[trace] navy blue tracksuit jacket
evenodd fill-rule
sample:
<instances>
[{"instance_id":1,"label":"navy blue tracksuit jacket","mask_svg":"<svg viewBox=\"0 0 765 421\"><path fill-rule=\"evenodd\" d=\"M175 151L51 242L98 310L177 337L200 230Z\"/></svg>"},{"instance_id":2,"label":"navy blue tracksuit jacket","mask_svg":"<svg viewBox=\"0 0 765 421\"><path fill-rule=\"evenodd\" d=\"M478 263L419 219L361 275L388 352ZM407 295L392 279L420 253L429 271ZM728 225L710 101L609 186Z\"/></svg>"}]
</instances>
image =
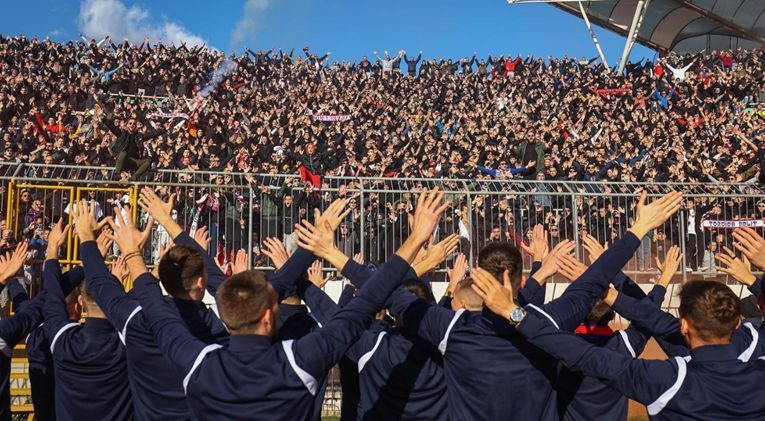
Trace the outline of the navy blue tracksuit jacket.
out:
<instances>
[{"instance_id":1,"label":"navy blue tracksuit jacket","mask_svg":"<svg viewBox=\"0 0 765 421\"><path fill-rule=\"evenodd\" d=\"M557 392L557 409L560 419L572 421L586 421L594 419L613 420L626 420L628 412L628 399L619 392L596 378L590 377L561 365L558 379L555 388ZM613 332L609 335L589 334L579 334L578 336L590 344L634 358L642 353L650 335L645 331L633 325L624 330ZM663 300L666 289L657 284L644 300L649 300L653 305L658 307ZM640 294L646 295L641 290Z\"/></svg>"},{"instance_id":2,"label":"navy blue tracksuit jacket","mask_svg":"<svg viewBox=\"0 0 765 421\"><path fill-rule=\"evenodd\" d=\"M637 302L629 297L620 294L613 306L614 310L632 322L637 326L651 333L669 356L677 356L684 357L690 355L690 350L680 332L680 322L676 317L644 301ZM734 331L731 342L733 348L737 350L737 358L744 363L765 356L765 324L757 328L747 321ZM758 292L761 281L749 288L754 292Z\"/></svg>"},{"instance_id":3,"label":"navy blue tracksuit jacket","mask_svg":"<svg viewBox=\"0 0 765 421\"><path fill-rule=\"evenodd\" d=\"M278 336L279 340L295 340L303 337L320 327L312 315L308 312L308 308L304 305L296 305L281 303L279 305L279 334ZM314 398L315 402L313 412L309 419L320 421L326 389L326 382L324 382L319 391Z\"/></svg>"},{"instance_id":4,"label":"navy blue tracksuit jacket","mask_svg":"<svg viewBox=\"0 0 765 421\"><path fill-rule=\"evenodd\" d=\"M29 334L26 340L26 352L29 365L29 375L32 399L35 410L35 418L39 421L56 421L55 408L55 389L54 364L50 349L50 341L46 338L44 328L38 327ZM62 275L65 296L68 296L72 289L82 282L84 278L84 270L80 265ZM80 320L70 320L74 323Z\"/></svg>"},{"instance_id":5,"label":"navy blue tracksuit jacket","mask_svg":"<svg viewBox=\"0 0 765 421\"><path fill-rule=\"evenodd\" d=\"M409 420L440 420L447 419L447 397L442 358L437 349L420 338L416 334L390 325L387 321L377 320L371 325L347 351L346 356L358 366L360 398L357 410L357 419L366 421L402 419ZM321 322L328 321L340 308L323 291L304 280L298 287L298 291L312 310L312 314ZM372 272L361 266L362 276L372 275ZM411 270L406 278L416 278L416 274ZM354 262L348 261L350 265L358 265Z\"/></svg>"},{"instance_id":6,"label":"navy blue tracksuit jacket","mask_svg":"<svg viewBox=\"0 0 765 421\"><path fill-rule=\"evenodd\" d=\"M334 318L321 329L299 339L277 342L273 338L257 335L233 335L227 347L202 342L189 333L188 329L162 298L158 284L152 275L147 273L136 278L134 289L161 350L173 364L182 378L193 418L202 420L219 419L231 419L306 420L312 415L315 396L329 369L337 363L348 348L372 321L373 314L380 308L390 293L398 286L410 267L407 262L395 255L377 272L375 278L359 297L337 313Z\"/></svg>"},{"instance_id":7,"label":"navy blue tracksuit jacket","mask_svg":"<svg viewBox=\"0 0 765 421\"><path fill-rule=\"evenodd\" d=\"M42 311L46 293L41 294L30 302L25 290L16 280L10 280L7 284L9 295L14 303L15 315L0 320L0 421L11 421L10 382L11 362L13 349L24 337L42 321Z\"/></svg>"},{"instance_id":8,"label":"navy blue tracksuit jacket","mask_svg":"<svg viewBox=\"0 0 765 421\"><path fill-rule=\"evenodd\" d=\"M133 292L125 294L122 285L116 282L109 272L97 248L96 243L91 241L80 244L81 257L88 272L89 290L111 322L118 327L127 351L130 384L133 394L136 420L171 419L190 419L189 408L182 384L184 379L178 375L172 364L162 353L149 326L149 322ZM167 299L169 303L175 308L190 332L198 339L207 344L227 343L228 331L216 315L201 302L178 299ZM296 252L281 271L270 280L281 299L288 294L284 277L297 276L305 272L313 261L313 255ZM208 253L202 251L208 271L207 291L214 296L220 284L226 279ZM200 247L187 233L183 232L174 239L175 244L185 244Z\"/></svg>"},{"instance_id":9,"label":"navy blue tracksuit jacket","mask_svg":"<svg viewBox=\"0 0 765 421\"><path fill-rule=\"evenodd\" d=\"M557 360L530 343L503 319L486 310L481 313L456 312L418 300L411 294L398 290L392 299L391 311L403 325L416 330L421 337L438 348L444 358L444 367L447 384L450 418L458 420L488 420L509 419L527 420L556 419L554 384L557 378ZM610 248L577 281L570 285L559 299L540 307L532 304L527 307L539 309L563 330L572 330L581 323L595 302L603 295L608 281L614 278L631 257L641 242L633 234L627 233Z\"/></svg>"},{"instance_id":10,"label":"navy blue tracksuit jacket","mask_svg":"<svg viewBox=\"0 0 765 421\"><path fill-rule=\"evenodd\" d=\"M733 345L709 345L693 349L688 357L677 357L667 360L653 360L635 359L630 356L592 345L570 333L559 330L544 317L537 316L531 309L519 326L519 330L529 341L560 359L562 363L574 370L580 371L589 376L596 377L628 397L645 404L652 420L680 421L687 420L765 420L765 389L761 386L765 380L765 361L759 359L749 362L738 361L738 352Z\"/></svg>"},{"instance_id":11,"label":"navy blue tracksuit jacket","mask_svg":"<svg viewBox=\"0 0 765 421\"><path fill-rule=\"evenodd\" d=\"M27 337L25 346L29 368L29 376L31 387L31 396L35 411L35 418L39 421L56 421L55 410L55 383L53 358L50 351L50 344L45 335L44 329L37 327ZM65 297L84 279L84 269L78 265L62 275ZM71 322L78 322L77 319Z\"/></svg>"},{"instance_id":12,"label":"navy blue tracksuit jacket","mask_svg":"<svg viewBox=\"0 0 765 421\"><path fill-rule=\"evenodd\" d=\"M49 342L54 363L55 379L55 409L57 420L79 420L85 417L94 420L133 420L133 405L129 385L125 349L115 329L107 319L87 318L84 324L70 322L66 306L64 293L61 286L61 272L58 260L49 259L44 262L43 273L45 283L44 288L47 293L44 312L45 321L42 327Z\"/></svg>"}]
</instances>

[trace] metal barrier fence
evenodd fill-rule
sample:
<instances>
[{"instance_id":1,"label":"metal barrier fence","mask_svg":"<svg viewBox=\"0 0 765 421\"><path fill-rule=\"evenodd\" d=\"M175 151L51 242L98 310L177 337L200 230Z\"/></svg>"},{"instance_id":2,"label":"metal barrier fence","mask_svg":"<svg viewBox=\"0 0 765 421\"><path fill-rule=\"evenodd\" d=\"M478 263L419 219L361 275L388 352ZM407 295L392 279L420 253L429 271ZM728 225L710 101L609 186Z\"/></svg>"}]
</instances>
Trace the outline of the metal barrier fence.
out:
<instances>
[{"instance_id":1,"label":"metal barrier fence","mask_svg":"<svg viewBox=\"0 0 765 421\"><path fill-rule=\"evenodd\" d=\"M551 246L564 239L575 240L577 257L586 262L586 256L580 240L584 234L594 235L601 243L609 243L624 234L634 215L636 199L643 189L654 197L677 189L685 192L684 208L662 227L649 234L625 271L643 282L656 274L656 262L672 244L682 247L684 259L683 279L693 276L725 280L714 269L713 253L725 246L732 248L732 227L745 224L762 231L765 226L765 198L761 186L736 184L553 182L522 180L493 180L358 178L326 177L318 187L304 182L297 176L224 172L161 170L151 172L135 184L118 184L109 167L82 167L0 163L0 204L5 213L0 229L11 240L44 238L46 225L57 216L68 215L71 201L85 196L97 201L104 216L112 213L114 205L131 210L142 226L147 217L136 205L138 186L149 185L162 197L176 194L174 216L188 232L206 225L211 235L210 253L225 263L239 249L249 250L252 267L269 268L270 264L260 249L263 237L279 237L291 251L296 247L294 225L302 219L313 220L314 209L322 210L337 197L349 198L352 211L337 233L338 246L348 255L361 253L367 262L380 263L400 245L409 233L409 214L414 210L418 189L440 187L454 206L443 216L433 241L452 233L460 233L462 251L473 262L478 250L490 241L510 241L517 245L527 242L531 227L541 223L547 228ZM156 226L145 256L150 263L157 260L160 249L169 239L162 228ZM71 251L65 262L74 264L77 260L75 243L70 242ZM525 269L530 268L530 259L525 256ZM441 272L433 280L444 280Z\"/></svg>"}]
</instances>

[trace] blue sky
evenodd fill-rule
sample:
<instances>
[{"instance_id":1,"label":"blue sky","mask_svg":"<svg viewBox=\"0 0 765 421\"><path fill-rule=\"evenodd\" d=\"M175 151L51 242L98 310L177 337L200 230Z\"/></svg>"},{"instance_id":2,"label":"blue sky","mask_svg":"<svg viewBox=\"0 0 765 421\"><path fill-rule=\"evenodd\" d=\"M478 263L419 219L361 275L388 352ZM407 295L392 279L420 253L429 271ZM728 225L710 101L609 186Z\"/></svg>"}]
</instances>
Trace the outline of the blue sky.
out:
<instances>
[{"instance_id":1,"label":"blue sky","mask_svg":"<svg viewBox=\"0 0 765 421\"><path fill-rule=\"evenodd\" d=\"M73 40L81 32L94 37L109 33L117 40L128 34L134 42L146 36L205 43L219 49L241 51L244 45L257 49L296 47L296 52L308 44L317 53L331 51L334 60L357 60L374 52L405 50L412 55L423 49L425 57L459 58L477 52L479 56L509 54L562 57L566 55L594 57L597 53L582 20L544 4L525 4L509 6L504 0L440 1L387 0L383 1L313 0L169 0L147 1L115 0L42 0L28 1L4 0L3 12L0 16L0 31L4 35L48 36L57 41ZM623 38L596 26L596 32L611 66L617 62L625 42ZM633 60L654 56L654 52L637 44L631 56Z\"/></svg>"}]
</instances>

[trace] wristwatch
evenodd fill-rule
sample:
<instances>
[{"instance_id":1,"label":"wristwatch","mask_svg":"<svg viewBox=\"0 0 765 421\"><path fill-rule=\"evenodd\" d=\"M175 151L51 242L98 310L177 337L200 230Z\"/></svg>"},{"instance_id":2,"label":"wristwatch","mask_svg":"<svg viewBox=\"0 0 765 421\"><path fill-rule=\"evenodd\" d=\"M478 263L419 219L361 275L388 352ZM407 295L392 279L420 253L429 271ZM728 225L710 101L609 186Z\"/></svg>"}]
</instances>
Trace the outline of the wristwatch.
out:
<instances>
[{"instance_id":1,"label":"wristwatch","mask_svg":"<svg viewBox=\"0 0 765 421\"><path fill-rule=\"evenodd\" d=\"M509 319L510 323L514 326L517 326L525 317L527 313L522 307L516 307L515 309L511 311L509 315Z\"/></svg>"}]
</instances>

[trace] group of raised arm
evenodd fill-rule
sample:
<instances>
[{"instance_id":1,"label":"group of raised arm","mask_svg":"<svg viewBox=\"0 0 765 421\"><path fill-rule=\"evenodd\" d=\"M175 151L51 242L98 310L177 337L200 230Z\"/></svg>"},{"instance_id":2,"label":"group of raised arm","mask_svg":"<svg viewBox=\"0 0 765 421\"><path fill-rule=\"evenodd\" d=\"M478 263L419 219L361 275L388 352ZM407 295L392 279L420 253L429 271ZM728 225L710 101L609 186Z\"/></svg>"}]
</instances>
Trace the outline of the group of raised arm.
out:
<instances>
[{"instance_id":1,"label":"group of raised arm","mask_svg":"<svg viewBox=\"0 0 765 421\"><path fill-rule=\"evenodd\" d=\"M247 270L244 252L228 278L208 253L205 229L192 239L171 217L174 196L163 202L149 187L141 191L139 204L174 240L165 251L153 273L148 270L142 251L146 236L125 213L98 221L96 205L83 200L74 210L74 230L78 237L82 264L63 274L57 256L70 228L60 220L52 230L44 267L45 289L30 302L19 284L9 283L17 314L0 322L3 400L7 402L11 349L32 330L27 348L41 348L41 367L48 357L51 367L32 383L39 419L257 419L320 419L327 372L345 358L343 381L356 386L356 404L343 415L363 419L567 419L626 419L628 397L643 403L655 419L762 419L765 415L765 400L757 387L765 375L760 328L741 323L738 299L725 284L694 280L682 286L679 318L660 310L668 286L681 264L679 247L669 248L658 281L648 295L621 271L648 232L662 225L679 210L682 195L675 192L649 202L643 192L630 230L607 250L592 237L582 238L591 265L580 263L573 255L574 242L563 241L550 250L545 229L537 225L523 251L533 259L532 273L522 276L522 251L507 243L491 243L477 253L477 266L469 269L466 255L458 253L459 235L443 235L437 243L433 236L442 213L451 205L437 189L419 194L408 239L376 272L357 257L345 256L336 244L336 231L348 214L347 200L338 200L295 227L299 249L290 256L278 239L265 239L264 251L278 269L269 278L261 271ZM750 267L765 265L765 240L749 228L736 230L738 257L732 249L716 255L720 268L761 295L762 284ZM446 297L437 304L424 276L454 255ZM351 283L338 304L322 290L328 279L318 258L330 264ZM0 256L0 283L4 286L23 264L26 245L22 243L13 255ZM546 281L556 273L573 281L559 298L545 303ZM636 359L653 335L671 358L665 361ZM83 281L76 301L88 313L84 324L68 293ZM617 332L609 327L616 311L633 324ZM103 257L114 241L123 253L109 267ZM126 293L121 280L130 275L134 288ZM206 293L216 300L210 309L201 301ZM9 404L0 408L0 419L6 419Z\"/></svg>"}]
</instances>

